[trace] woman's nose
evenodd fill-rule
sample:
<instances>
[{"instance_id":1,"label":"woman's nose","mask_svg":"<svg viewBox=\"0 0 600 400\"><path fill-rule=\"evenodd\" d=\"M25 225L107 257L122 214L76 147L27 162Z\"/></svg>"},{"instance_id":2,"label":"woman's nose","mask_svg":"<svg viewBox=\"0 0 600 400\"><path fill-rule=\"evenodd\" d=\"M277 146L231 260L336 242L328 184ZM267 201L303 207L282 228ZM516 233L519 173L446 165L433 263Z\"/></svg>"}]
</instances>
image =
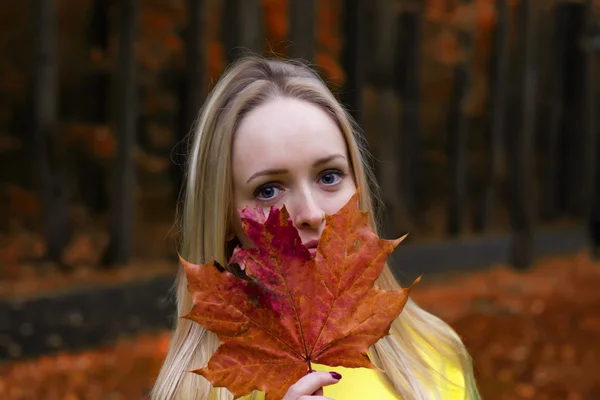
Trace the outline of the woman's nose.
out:
<instances>
[{"instance_id":1,"label":"woman's nose","mask_svg":"<svg viewBox=\"0 0 600 400\"><path fill-rule=\"evenodd\" d=\"M322 208L318 204L310 191L307 191L299 194L298 198L294 199L294 204L292 212L292 219L295 226L299 229L303 228L308 229L313 229L318 230L321 226L325 218L325 214Z\"/></svg>"}]
</instances>

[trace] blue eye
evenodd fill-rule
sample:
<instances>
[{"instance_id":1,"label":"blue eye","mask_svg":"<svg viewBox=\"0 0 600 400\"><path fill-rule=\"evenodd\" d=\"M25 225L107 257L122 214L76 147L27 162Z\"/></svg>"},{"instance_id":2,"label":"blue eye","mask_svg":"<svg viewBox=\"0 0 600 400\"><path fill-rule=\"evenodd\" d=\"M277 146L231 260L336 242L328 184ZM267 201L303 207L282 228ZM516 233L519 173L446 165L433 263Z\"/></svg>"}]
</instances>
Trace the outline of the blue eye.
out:
<instances>
[{"instance_id":1,"label":"blue eye","mask_svg":"<svg viewBox=\"0 0 600 400\"><path fill-rule=\"evenodd\" d=\"M259 188L256 192L255 196L260 199L263 200L268 200L272 199L278 195L280 190L279 188L272 186L264 186Z\"/></svg>"},{"instance_id":2,"label":"blue eye","mask_svg":"<svg viewBox=\"0 0 600 400\"><path fill-rule=\"evenodd\" d=\"M334 185L340 182L342 178L342 173L339 171L330 171L321 176L320 181L324 184L329 186Z\"/></svg>"}]
</instances>

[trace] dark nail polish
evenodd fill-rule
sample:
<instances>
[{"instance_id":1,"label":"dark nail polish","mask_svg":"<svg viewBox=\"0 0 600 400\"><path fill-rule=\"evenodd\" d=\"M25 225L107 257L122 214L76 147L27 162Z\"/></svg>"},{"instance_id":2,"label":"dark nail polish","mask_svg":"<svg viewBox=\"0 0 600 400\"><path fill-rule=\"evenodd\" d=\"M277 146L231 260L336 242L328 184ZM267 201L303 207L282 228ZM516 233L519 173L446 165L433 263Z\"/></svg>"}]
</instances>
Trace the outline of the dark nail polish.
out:
<instances>
[{"instance_id":1,"label":"dark nail polish","mask_svg":"<svg viewBox=\"0 0 600 400\"><path fill-rule=\"evenodd\" d=\"M340 374L336 372L330 372L330 374L334 379L339 380L342 378L341 374Z\"/></svg>"},{"instance_id":2,"label":"dark nail polish","mask_svg":"<svg viewBox=\"0 0 600 400\"><path fill-rule=\"evenodd\" d=\"M317 371L311 369L311 370L308 371L308 375L309 374Z\"/></svg>"}]
</instances>

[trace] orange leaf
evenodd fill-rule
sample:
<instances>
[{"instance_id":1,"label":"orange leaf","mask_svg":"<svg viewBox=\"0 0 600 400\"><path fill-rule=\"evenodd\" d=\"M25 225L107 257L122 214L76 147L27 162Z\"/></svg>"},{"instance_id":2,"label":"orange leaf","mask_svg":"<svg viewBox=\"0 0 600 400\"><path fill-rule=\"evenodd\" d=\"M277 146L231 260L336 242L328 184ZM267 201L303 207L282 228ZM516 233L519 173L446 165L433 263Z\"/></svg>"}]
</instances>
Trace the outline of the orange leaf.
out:
<instances>
[{"instance_id":1,"label":"orange leaf","mask_svg":"<svg viewBox=\"0 0 600 400\"><path fill-rule=\"evenodd\" d=\"M217 334L221 344L205 368L194 371L207 379L216 387L226 387L236 396L243 396L254 390L264 391L267 399L282 398L290 386L309 371L312 363L334 366L376 368L367 357L368 348L388 333L393 320L398 317L407 301L411 289L383 290L373 285L382 270L387 257L402 240L382 240L370 229L367 214L358 210L358 198L356 193L337 214L328 217L314 256L302 243L285 207L280 210L272 207L267 218L260 209L247 208L240 212L246 233L256 247L235 249L227 271L214 262L195 266L182 259L188 280L188 290L192 293L194 305L190 313L185 316Z\"/></svg>"}]
</instances>

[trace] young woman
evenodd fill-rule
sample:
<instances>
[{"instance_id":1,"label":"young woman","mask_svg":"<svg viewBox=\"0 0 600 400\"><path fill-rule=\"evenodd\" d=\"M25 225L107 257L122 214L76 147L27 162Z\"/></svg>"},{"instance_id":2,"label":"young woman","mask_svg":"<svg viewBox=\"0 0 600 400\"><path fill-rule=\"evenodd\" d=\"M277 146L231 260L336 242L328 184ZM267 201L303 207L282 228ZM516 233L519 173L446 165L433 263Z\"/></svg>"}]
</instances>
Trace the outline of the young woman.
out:
<instances>
[{"instance_id":1,"label":"young woman","mask_svg":"<svg viewBox=\"0 0 600 400\"><path fill-rule=\"evenodd\" d=\"M190 150L186 191L181 217L181 253L184 258L195 263L205 262L212 257L225 264L237 244L250 245L236 211L248 205L267 208L285 204L303 242L309 249L314 247L324 227L324 216L338 211L360 187L360 205L363 210L373 212L371 191L375 186L372 175L365 162L366 152L363 140L347 114L317 75L307 67L291 62L252 57L240 60L228 69L211 92L200 114ZM393 322L389 335L378 341L369 351L369 358L386 373L373 370L319 366L291 386L284 400L331 398L340 400L365 399L453 399L479 399L474 381L471 360L460 339L448 325L409 301L399 318ZM232 395L224 388L213 388L206 379L189 371L204 366L218 347L217 336L187 319L178 319L168 354L152 392L152 399L233 399ZM180 270L177 281L178 317L188 314L192 306L184 273ZM395 289L399 287L387 265L376 284L385 289ZM264 394L256 392L246 398L262 399Z\"/></svg>"}]
</instances>

